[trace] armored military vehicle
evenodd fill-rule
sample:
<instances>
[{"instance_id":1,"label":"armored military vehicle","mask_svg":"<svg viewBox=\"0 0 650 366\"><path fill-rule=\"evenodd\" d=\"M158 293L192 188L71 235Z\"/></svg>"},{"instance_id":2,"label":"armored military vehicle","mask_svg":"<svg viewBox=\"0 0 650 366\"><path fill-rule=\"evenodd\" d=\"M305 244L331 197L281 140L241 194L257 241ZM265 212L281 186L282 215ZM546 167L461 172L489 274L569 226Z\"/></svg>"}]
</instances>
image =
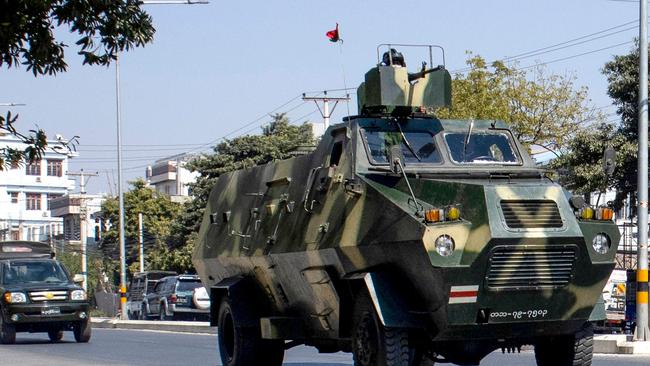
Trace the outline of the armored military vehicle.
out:
<instances>
[{"instance_id":1,"label":"armored military vehicle","mask_svg":"<svg viewBox=\"0 0 650 366\"><path fill-rule=\"evenodd\" d=\"M465 365L477 365L484 356L497 349L513 351L524 345L534 345L538 366L591 365L593 332L590 321L596 303L612 269L619 236L609 208L591 207L548 178L502 121L440 120L431 111L451 104L451 78L444 66L433 67L433 58L413 73L408 72L403 55L389 46L378 50L378 65L367 72L358 92L359 113L328 129L313 153L221 175L212 189L192 259L211 296L212 324L219 327L218 343L224 366L281 365L285 349L301 344L314 346L321 352L352 351L356 366L427 365L442 361Z\"/></svg>"}]
</instances>

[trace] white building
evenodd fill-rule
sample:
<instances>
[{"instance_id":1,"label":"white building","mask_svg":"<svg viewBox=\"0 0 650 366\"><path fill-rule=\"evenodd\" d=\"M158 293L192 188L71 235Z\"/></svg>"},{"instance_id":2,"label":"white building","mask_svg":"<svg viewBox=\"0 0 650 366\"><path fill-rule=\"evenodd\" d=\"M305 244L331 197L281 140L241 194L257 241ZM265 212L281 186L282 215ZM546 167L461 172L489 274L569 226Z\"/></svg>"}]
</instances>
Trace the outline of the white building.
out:
<instances>
[{"instance_id":1,"label":"white building","mask_svg":"<svg viewBox=\"0 0 650 366\"><path fill-rule=\"evenodd\" d=\"M40 160L30 164L23 164L6 168L0 171L0 240L47 240L51 237L62 233L62 218L51 217L49 209L50 200L64 195L74 188L74 180L68 178L67 174L70 154L66 155L54 151L51 147L61 145L56 141L48 141L48 147ZM0 147L9 147L23 150L26 146L21 141L11 134L0 132Z\"/></svg>"},{"instance_id":2,"label":"white building","mask_svg":"<svg viewBox=\"0 0 650 366\"><path fill-rule=\"evenodd\" d=\"M147 167L146 172L147 182L155 188L159 192L169 195L173 201L180 202L186 199L189 195L188 184L194 182L198 176L198 173L192 172L185 168L186 163L195 156L185 153L157 160L152 166Z\"/></svg>"}]
</instances>

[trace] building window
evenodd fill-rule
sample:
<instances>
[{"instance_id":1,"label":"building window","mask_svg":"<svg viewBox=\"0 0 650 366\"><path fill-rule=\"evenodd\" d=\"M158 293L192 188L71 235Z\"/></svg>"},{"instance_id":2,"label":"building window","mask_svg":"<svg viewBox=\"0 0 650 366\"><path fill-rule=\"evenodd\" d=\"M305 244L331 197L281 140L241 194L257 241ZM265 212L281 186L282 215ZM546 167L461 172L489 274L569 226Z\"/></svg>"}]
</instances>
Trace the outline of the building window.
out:
<instances>
[{"instance_id":1,"label":"building window","mask_svg":"<svg viewBox=\"0 0 650 366\"><path fill-rule=\"evenodd\" d=\"M41 210L41 194L39 193L27 193L26 196L26 210Z\"/></svg>"},{"instance_id":2,"label":"building window","mask_svg":"<svg viewBox=\"0 0 650 366\"><path fill-rule=\"evenodd\" d=\"M18 192L9 192L11 199L11 203L13 204L17 204L18 202Z\"/></svg>"},{"instance_id":3,"label":"building window","mask_svg":"<svg viewBox=\"0 0 650 366\"><path fill-rule=\"evenodd\" d=\"M40 176L41 174L41 164L40 159L39 161L35 161L27 164L26 167L26 175L36 176Z\"/></svg>"},{"instance_id":4,"label":"building window","mask_svg":"<svg viewBox=\"0 0 650 366\"><path fill-rule=\"evenodd\" d=\"M20 231L18 230L12 230L10 236L11 240L20 240Z\"/></svg>"},{"instance_id":5,"label":"building window","mask_svg":"<svg viewBox=\"0 0 650 366\"><path fill-rule=\"evenodd\" d=\"M52 160L48 159L47 162L47 174L48 176L52 176L61 177L62 175L62 160Z\"/></svg>"},{"instance_id":6,"label":"building window","mask_svg":"<svg viewBox=\"0 0 650 366\"><path fill-rule=\"evenodd\" d=\"M51 200L64 196L60 194L47 194L47 210L51 210Z\"/></svg>"}]
</instances>

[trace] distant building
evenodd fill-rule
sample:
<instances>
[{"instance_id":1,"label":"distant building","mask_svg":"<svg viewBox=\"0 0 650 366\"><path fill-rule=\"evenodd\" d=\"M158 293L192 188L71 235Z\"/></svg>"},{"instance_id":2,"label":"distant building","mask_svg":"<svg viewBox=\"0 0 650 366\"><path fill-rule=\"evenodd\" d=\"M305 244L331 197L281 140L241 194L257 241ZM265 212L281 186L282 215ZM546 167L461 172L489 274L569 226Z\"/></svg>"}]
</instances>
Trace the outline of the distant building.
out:
<instances>
[{"instance_id":1,"label":"distant building","mask_svg":"<svg viewBox=\"0 0 650 366\"><path fill-rule=\"evenodd\" d=\"M96 214L101 210L101 206L105 199L104 197L97 195L75 193L66 195L52 200L50 207L52 217L58 217L63 219L63 226L62 236L58 238L63 240L65 245L76 245L81 244L81 238L84 234L87 240L86 242L91 245L97 242L101 239L101 226L99 218ZM82 210L81 200L85 195L86 205L85 214ZM85 216L85 233L81 233L81 221Z\"/></svg>"},{"instance_id":2,"label":"distant building","mask_svg":"<svg viewBox=\"0 0 650 366\"><path fill-rule=\"evenodd\" d=\"M6 168L6 170L0 170L0 240L39 240L44 241L63 233L63 219L56 217L51 217L49 209L51 200L63 196L74 188L74 181L67 176L69 158L77 153L64 154L54 151L52 147L62 146L58 141L48 141L48 147L40 160L30 164L23 164ZM0 132L0 147L9 147L23 150L27 146L13 135Z\"/></svg>"},{"instance_id":3,"label":"distant building","mask_svg":"<svg viewBox=\"0 0 650 366\"><path fill-rule=\"evenodd\" d=\"M147 182L159 192L169 195L173 201L181 202L189 198L189 193L188 184L194 182L198 176L198 173L192 172L185 168L186 163L196 156L190 154L181 154L157 160L152 166L147 167L146 174Z\"/></svg>"}]
</instances>

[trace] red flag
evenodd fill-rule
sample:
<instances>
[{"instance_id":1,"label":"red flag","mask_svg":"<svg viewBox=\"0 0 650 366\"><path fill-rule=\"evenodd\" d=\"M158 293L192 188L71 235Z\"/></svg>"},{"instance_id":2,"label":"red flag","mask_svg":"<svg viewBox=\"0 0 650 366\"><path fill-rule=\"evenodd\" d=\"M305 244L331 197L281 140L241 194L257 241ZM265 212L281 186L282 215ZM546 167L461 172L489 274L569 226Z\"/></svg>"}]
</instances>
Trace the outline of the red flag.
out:
<instances>
[{"instance_id":1,"label":"red flag","mask_svg":"<svg viewBox=\"0 0 650 366\"><path fill-rule=\"evenodd\" d=\"M340 41L339 32L339 26L337 22L336 27L336 28L327 32L326 35L331 42L336 42Z\"/></svg>"}]
</instances>

